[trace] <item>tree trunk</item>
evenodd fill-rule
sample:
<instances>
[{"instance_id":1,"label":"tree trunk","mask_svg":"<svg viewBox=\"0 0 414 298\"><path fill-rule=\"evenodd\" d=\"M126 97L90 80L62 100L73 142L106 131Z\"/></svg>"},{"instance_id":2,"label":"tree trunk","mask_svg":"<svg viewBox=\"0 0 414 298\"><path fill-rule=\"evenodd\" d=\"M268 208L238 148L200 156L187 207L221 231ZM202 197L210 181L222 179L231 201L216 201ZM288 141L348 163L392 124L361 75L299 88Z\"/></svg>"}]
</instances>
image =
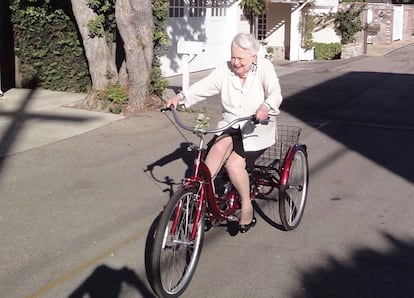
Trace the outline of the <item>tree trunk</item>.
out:
<instances>
[{"instance_id":1,"label":"tree trunk","mask_svg":"<svg viewBox=\"0 0 414 298\"><path fill-rule=\"evenodd\" d=\"M112 50L108 45L104 37L96 37L92 38L89 36L89 32L87 24L91 20L95 19L97 16L88 6L88 0L71 0L73 12L82 38L86 56L89 66L89 70L92 82L92 90L91 94L88 98L89 103L94 100L96 91L105 88L110 83L115 83L118 79L118 74L115 61L115 55Z\"/></svg>"},{"instance_id":2,"label":"tree trunk","mask_svg":"<svg viewBox=\"0 0 414 298\"><path fill-rule=\"evenodd\" d=\"M115 12L118 29L123 41L125 52L127 73L129 77L129 86L128 90L129 106L129 112L135 112L144 108L147 99L152 68L153 50L153 38L154 26L152 12L152 4L151 0L116 0Z\"/></svg>"}]
</instances>

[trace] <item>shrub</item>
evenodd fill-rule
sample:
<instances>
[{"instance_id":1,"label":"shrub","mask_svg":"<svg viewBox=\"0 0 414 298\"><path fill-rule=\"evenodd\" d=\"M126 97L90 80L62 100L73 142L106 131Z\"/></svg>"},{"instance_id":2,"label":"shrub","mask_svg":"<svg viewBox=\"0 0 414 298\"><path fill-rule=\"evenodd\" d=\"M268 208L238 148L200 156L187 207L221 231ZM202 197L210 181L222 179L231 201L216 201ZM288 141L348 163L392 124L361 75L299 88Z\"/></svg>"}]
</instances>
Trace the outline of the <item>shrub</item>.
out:
<instances>
[{"instance_id":1,"label":"shrub","mask_svg":"<svg viewBox=\"0 0 414 298\"><path fill-rule=\"evenodd\" d=\"M325 60L340 59L342 49L342 45L338 42L339 43L314 43L315 51L314 49L315 55L315 59L318 60Z\"/></svg>"},{"instance_id":2,"label":"shrub","mask_svg":"<svg viewBox=\"0 0 414 298\"><path fill-rule=\"evenodd\" d=\"M108 111L115 114L118 114L122 112L123 107L127 105L128 101L127 93L125 89L121 85L117 84L112 84L114 85L109 85L104 89L98 92L97 96L99 101L101 102L101 109Z\"/></svg>"},{"instance_id":3,"label":"shrub","mask_svg":"<svg viewBox=\"0 0 414 298\"><path fill-rule=\"evenodd\" d=\"M360 15L366 7L363 5L359 6L352 4L347 11L338 11L335 16L334 20L336 27L337 32L341 34L341 43L346 44L354 42L356 39L355 34L363 29L363 25L361 20Z\"/></svg>"},{"instance_id":4,"label":"shrub","mask_svg":"<svg viewBox=\"0 0 414 298\"><path fill-rule=\"evenodd\" d=\"M12 14L12 19L14 34L15 48L15 52L18 57L20 62L20 66L19 70L22 78L22 87L29 87L30 82L37 82L37 85L51 90L85 92L88 90L91 84L86 59L74 25L66 13L68 9L64 4L56 1L34 1L12 0L10 6Z\"/></svg>"}]
</instances>

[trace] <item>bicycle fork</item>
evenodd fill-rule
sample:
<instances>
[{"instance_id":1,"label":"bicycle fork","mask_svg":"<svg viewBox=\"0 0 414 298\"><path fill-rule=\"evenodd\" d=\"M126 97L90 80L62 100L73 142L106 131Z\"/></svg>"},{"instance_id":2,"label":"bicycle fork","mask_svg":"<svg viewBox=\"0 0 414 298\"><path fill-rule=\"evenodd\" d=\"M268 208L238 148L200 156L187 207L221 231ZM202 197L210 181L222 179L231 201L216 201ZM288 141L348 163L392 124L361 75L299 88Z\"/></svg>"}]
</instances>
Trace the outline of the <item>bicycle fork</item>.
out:
<instances>
[{"instance_id":1,"label":"bicycle fork","mask_svg":"<svg viewBox=\"0 0 414 298\"><path fill-rule=\"evenodd\" d=\"M175 211L171 228L170 232L171 238L175 236L183 220L184 222L183 229L184 235L189 235L189 239L188 239L181 244L192 244L197 235L198 226L200 222L203 212L204 204L204 200L199 198L204 198L205 192L203 185L201 184L197 193L196 196L191 196L191 198L186 197L186 198L181 199ZM193 202L197 204L194 218L190 218L194 215ZM191 227L191 233L188 232ZM193 226L189 227L192 222ZM176 243L178 240L175 240Z\"/></svg>"}]
</instances>

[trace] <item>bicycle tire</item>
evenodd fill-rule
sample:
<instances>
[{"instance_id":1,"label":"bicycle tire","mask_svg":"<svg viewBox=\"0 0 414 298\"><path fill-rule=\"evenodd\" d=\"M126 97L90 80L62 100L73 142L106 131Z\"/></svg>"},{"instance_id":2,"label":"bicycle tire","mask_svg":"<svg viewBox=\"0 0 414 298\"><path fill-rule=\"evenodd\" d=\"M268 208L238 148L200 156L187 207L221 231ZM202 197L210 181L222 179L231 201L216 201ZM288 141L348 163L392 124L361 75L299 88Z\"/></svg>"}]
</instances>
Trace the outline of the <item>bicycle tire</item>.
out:
<instances>
[{"instance_id":1,"label":"bicycle tire","mask_svg":"<svg viewBox=\"0 0 414 298\"><path fill-rule=\"evenodd\" d=\"M288 171L288 180L286 184L281 184L279 187L279 209L280 217L284 230L289 231L295 229L300 224L304 211L307 199L309 175L309 169L307 156L307 152L303 146L298 146L294 151L291 161L289 161L290 156L286 158L285 165L290 163L290 166L284 166L283 171Z\"/></svg>"},{"instance_id":2,"label":"bicycle tire","mask_svg":"<svg viewBox=\"0 0 414 298\"><path fill-rule=\"evenodd\" d=\"M178 297L186 290L195 272L201 252L204 236L204 208L203 210L198 225L196 237L192 242L188 240L191 234L197 208L198 198L198 190L195 188L186 188L182 187L177 190L166 205L159 221L154 240L153 250L151 254L151 270L149 271L152 275L150 278L150 283L155 293L160 297ZM171 230L173 219L177 222L177 227L175 233L171 236Z\"/></svg>"}]
</instances>

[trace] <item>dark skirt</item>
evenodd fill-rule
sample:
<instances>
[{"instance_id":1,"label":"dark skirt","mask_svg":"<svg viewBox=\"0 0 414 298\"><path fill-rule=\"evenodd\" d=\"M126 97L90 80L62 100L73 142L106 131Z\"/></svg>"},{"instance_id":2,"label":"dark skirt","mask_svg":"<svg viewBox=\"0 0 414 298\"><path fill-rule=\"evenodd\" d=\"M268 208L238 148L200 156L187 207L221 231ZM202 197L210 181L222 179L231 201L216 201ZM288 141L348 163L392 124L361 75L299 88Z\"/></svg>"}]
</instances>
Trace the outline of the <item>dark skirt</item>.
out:
<instances>
[{"instance_id":1,"label":"dark skirt","mask_svg":"<svg viewBox=\"0 0 414 298\"><path fill-rule=\"evenodd\" d=\"M233 144L233 151L246 160L246 168L250 171L252 171L254 167L254 163L259 156L266 150L264 149L257 151L245 151L244 148L242 138L241 129L229 128L224 131L222 135L215 135L210 141L207 146L207 150L206 154L207 154L216 141L218 137L225 135L231 136Z\"/></svg>"}]
</instances>

